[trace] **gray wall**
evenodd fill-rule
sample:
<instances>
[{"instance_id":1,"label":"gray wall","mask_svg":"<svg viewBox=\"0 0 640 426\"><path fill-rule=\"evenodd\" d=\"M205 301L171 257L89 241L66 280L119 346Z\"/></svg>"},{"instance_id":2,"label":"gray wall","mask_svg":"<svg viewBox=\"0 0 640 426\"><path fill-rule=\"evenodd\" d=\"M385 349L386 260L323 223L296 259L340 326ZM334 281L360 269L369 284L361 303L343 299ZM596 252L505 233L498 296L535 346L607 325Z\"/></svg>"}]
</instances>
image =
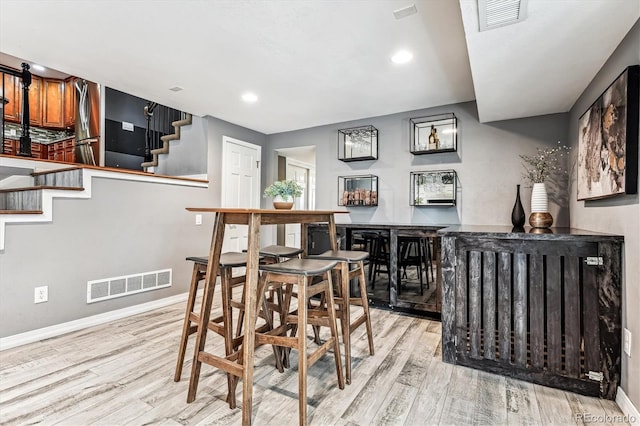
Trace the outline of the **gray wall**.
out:
<instances>
[{"instance_id":1,"label":"gray wall","mask_svg":"<svg viewBox=\"0 0 640 426\"><path fill-rule=\"evenodd\" d=\"M186 256L207 253L210 235L194 225L193 217L184 209L206 194L207 189L97 178L93 180L93 197L87 200L69 199L54 199L53 223L6 225L5 251L0 254L0 338L178 294L187 291L191 266L184 260ZM173 287L86 305L86 281L162 269L173 268ZM34 286L49 285L49 301L41 304L33 304Z\"/></svg>"},{"instance_id":2,"label":"gray wall","mask_svg":"<svg viewBox=\"0 0 640 426\"><path fill-rule=\"evenodd\" d=\"M349 207L350 215L339 215L337 221L388 223L455 224L494 224L511 225L510 217L516 194L516 184L524 183L521 177L522 166L518 155L522 153L535 154L536 147L553 145L560 141L568 144L568 126L566 113L484 124L478 122L475 101L459 104L449 105L277 134L269 135L268 151L263 153L268 178L263 187L277 177L277 155L274 150L298 146L316 145L316 208L321 209L338 209L337 180L340 175L373 174L379 176L379 207ZM454 112L458 119L458 152L415 156L409 152L409 118L438 114L444 112ZM458 202L457 207L409 207L409 171L416 170L449 169L457 170L459 183ZM379 130L379 160L344 163L337 159L337 129L371 124ZM568 217L566 188L556 188L556 193L551 195L551 212L559 226L568 226ZM521 194L525 211L529 211L531 189L522 187Z\"/></svg>"},{"instance_id":3,"label":"gray wall","mask_svg":"<svg viewBox=\"0 0 640 426\"><path fill-rule=\"evenodd\" d=\"M161 154L158 158L158 165L156 169L156 173L164 175L172 176L207 175L207 155L209 142L207 137L208 131L208 120L200 117L192 116L192 124L180 128L181 135L179 140L170 141L169 154Z\"/></svg>"},{"instance_id":4,"label":"gray wall","mask_svg":"<svg viewBox=\"0 0 640 426\"><path fill-rule=\"evenodd\" d=\"M624 250L624 285L622 290L623 304L623 327L627 327L633 333L631 359L623 353L622 364L622 381L621 386L636 407L640 407L640 333L640 311L635 308L640 297L640 289L638 285L640 274L640 265L638 261L640 250L640 210L638 194L618 196L609 199L593 201L577 201L576 185L573 183L571 191L571 223L573 227L623 235L625 239ZM575 156L577 152L578 136L578 119L627 66L640 63L640 21L638 21L575 103L570 112L570 134Z\"/></svg>"}]
</instances>

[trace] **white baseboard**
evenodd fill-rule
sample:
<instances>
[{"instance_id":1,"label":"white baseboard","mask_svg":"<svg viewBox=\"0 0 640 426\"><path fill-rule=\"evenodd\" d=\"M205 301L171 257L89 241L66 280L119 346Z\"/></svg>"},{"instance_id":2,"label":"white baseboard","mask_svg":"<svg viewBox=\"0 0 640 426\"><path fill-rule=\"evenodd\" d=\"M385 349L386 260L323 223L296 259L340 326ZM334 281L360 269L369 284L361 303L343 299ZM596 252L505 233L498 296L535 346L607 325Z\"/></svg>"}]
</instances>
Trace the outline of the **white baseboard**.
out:
<instances>
[{"instance_id":1,"label":"white baseboard","mask_svg":"<svg viewBox=\"0 0 640 426\"><path fill-rule=\"evenodd\" d=\"M633 424L640 421L640 413L626 394L621 387L618 387L615 401L620 408L624 415L624 416L628 418L630 423Z\"/></svg>"},{"instance_id":2,"label":"white baseboard","mask_svg":"<svg viewBox=\"0 0 640 426\"><path fill-rule=\"evenodd\" d=\"M35 342L90 327L160 308L173 304L182 302L186 300L188 293L183 293L177 295L104 313L47 327L42 328L6 337L0 339L0 351Z\"/></svg>"}]
</instances>

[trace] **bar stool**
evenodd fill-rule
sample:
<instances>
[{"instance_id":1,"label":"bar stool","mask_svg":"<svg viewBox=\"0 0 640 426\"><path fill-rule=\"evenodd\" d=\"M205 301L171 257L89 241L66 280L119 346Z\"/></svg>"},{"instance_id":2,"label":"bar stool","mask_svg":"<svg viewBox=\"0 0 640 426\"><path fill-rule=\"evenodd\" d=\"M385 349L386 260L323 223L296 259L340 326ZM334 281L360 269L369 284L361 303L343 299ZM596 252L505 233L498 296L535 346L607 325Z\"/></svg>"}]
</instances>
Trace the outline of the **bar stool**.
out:
<instances>
[{"instance_id":1,"label":"bar stool","mask_svg":"<svg viewBox=\"0 0 640 426\"><path fill-rule=\"evenodd\" d=\"M367 333L370 355L374 355L374 347L367 293L366 279L364 269L364 261L369 257L369 253L364 251L330 250L319 255L309 256L309 258L335 260L340 261L337 268L340 273L340 284L337 288L337 297L334 298L337 305L342 331L343 341L345 349L345 375L347 384L351 384L351 335L360 325L365 324ZM355 278L359 281L360 297L350 297L350 281ZM350 309L351 305L362 306L363 313L352 321Z\"/></svg>"},{"instance_id":2,"label":"bar stool","mask_svg":"<svg viewBox=\"0 0 640 426\"><path fill-rule=\"evenodd\" d=\"M238 348L242 343L243 336L239 334L233 335L232 331L233 319L233 313L232 308L238 308L242 314L244 308L243 304L233 300L232 295L233 288L243 285L246 279L245 275L233 277L232 272L233 268L246 266L246 253L228 252L221 254L219 264L222 305L222 315L210 319L207 328L223 337L225 342L225 355L229 357L236 353ZM188 339L189 335L197 332L200 315L194 311L196 296L199 284L206 276L208 257L187 257L186 260L195 262L188 296L186 309L174 378L176 382L180 381ZM231 393L231 383L229 379L229 393L226 399L231 408L235 408L235 392ZM283 369L278 352L276 350L276 364L281 373ZM268 323L262 326L263 330L270 329L273 325Z\"/></svg>"},{"instance_id":3,"label":"bar stool","mask_svg":"<svg viewBox=\"0 0 640 426\"><path fill-rule=\"evenodd\" d=\"M377 233L376 237L371 239L369 277L371 288L375 288L375 281L378 274L383 273L387 274L389 277L389 284L391 280L390 275L390 259L388 245L389 247L389 237L383 233Z\"/></svg>"},{"instance_id":4,"label":"bar stool","mask_svg":"<svg viewBox=\"0 0 640 426\"><path fill-rule=\"evenodd\" d=\"M258 286L258 297L262 299L270 285L285 286L285 305L283 311L283 326L274 329L266 332L256 332L256 344L269 344L298 350L299 415L299 424L306 425L307 401L307 369L313 365L319 358L333 348L339 389L344 389L344 383L337 330L336 311L332 287L331 271L335 268L338 262L334 260L306 259L291 259L284 262L258 266L262 273ZM306 328L307 324L329 328L331 332L331 337L312 352L308 354ZM317 308L309 307L308 301L313 296L319 294L326 302L326 309L324 304ZM297 310L289 313L289 306L295 285L298 298ZM286 336L287 327L291 329L291 336ZM322 281L312 282L314 277L320 277ZM262 303L258 300L257 307Z\"/></svg>"},{"instance_id":5,"label":"bar stool","mask_svg":"<svg viewBox=\"0 0 640 426\"><path fill-rule=\"evenodd\" d=\"M412 266L416 268L416 273L420 283L420 295L423 295L423 288L424 284L423 275L423 269L425 277L427 274L426 249L423 238L417 237L406 237L400 236L398 240L398 293L400 294L402 287L401 283L403 278L407 278L407 268ZM429 288L429 282L427 277L427 288Z\"/></svg>"}]
</instances>

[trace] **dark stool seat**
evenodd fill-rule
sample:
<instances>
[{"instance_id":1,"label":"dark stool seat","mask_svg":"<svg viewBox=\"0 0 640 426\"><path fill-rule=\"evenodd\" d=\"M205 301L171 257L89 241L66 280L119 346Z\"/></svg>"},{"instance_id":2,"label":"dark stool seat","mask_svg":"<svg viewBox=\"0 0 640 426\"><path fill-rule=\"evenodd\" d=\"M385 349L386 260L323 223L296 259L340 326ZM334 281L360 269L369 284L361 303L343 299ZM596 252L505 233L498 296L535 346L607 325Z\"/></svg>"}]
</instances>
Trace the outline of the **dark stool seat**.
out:
<instances>
[{"instance_id":1,"label":"dark stool seat","mask_svg":"<svg viewBox=\"0 0 640 426\"><path fill-rule=\"evenodd\" d=\"M221 268L236 267L242 267L246 266L247 254L238 252L227 252L221 254L219 264ZM207 265L208 263L208 257L187 257L186 260L195 262L195 263Z\"/></svg>"},{"instance_id":2,"label":"dark stool seat","mask_svg":"<svg viewBox=\"0 0 640 426\"><path fill-rule=\"evenodd\" d=\"M337 327L336 308L333 295L331 272L339 262L335 260L307 259L294 258L278 263L258 265L261 275L258 285L258 294L257 306L264 304L265 294L271 286L284 287L285 294L280 326L264 332L256 332L256 344L270 344L285 348L285 354L291 349L298 350L299 424L306 424L307 400L307 369L329 351L333 350L339 389L344 389L344 384ZM307 325L318 327L329 327L332 336L313 350L307 350ZM290 312L290 306L295 286L298 300L296 309ZM318 306L310 306L310 298L319 294L323 302ZM286 335L290 329L290 336Z\"/></svg>"},{"instance_id":3,"label":"dark stool seat","mask_svg":"<svg viewBox=\"0 0 640 426\"><path fill-rule=\"evenodd\" d=\"M260 265L259 269L263 271L296 275L310 276L319 275L334 268L338 262L333 260L308 259L291 259L284 262L274 264Z\"/></svg>"},{"instance_id":4,"label":"dark stool seat","mask_svg":"<svg viewBox=\"0 0 640 426\"><path fill-rule=\"evenodd\" d=\"M305 251L300 248L290 247L278 245L271 245L260 249L259 254L265 257L273 258L279 262L279 258L291 258L298 257Z\"/></svg>"},{"instance_id":5,"label":"dark stool seat","mask_svg":"<svg viewBox=\"0 0 640 426\"><path fill-rule=\"evenodd\" d=\"M369 253L365 251L335 250L330 250L318 255L310 256L309 258L341 261L338 268L340 274L340 284L337 288L337 293L335 300L338 310L338 315L340 319L345 353L345 376L347 385L351 383L351 335L360 325L365 324L368 340L370 355L374 355L374 348L369 306L368 301L366 277L364 270L364 261L369 258ZM357 279L359 285L360 297L351 297L350 288L351 279ZM351 305L361 306L363 310L361 315L351 319Z\"/></svg>"},{"instance_id":6,"label":"dark stool seat","mask_svg":"<svg viewBox=\"0 0 640 426\"><path fill-rule=\"evenodd\" d=\"M318 255L310 255L306 258L311 259L328 259L341 261L345 261L351 263L359 262L365 260L369 257L369 253L365 251L347 250L329 250L325 252Z\"/></svg>"}]
</instances>

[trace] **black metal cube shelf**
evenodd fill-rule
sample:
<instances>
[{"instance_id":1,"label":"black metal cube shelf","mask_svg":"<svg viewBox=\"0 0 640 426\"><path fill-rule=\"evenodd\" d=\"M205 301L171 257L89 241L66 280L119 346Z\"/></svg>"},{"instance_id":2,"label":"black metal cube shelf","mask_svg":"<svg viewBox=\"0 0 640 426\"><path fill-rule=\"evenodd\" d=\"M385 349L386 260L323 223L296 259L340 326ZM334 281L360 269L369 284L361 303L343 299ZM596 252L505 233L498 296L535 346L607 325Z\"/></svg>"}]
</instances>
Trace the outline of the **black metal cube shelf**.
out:
<instances>
[{"instance_id":1,"label":"black metal cube shelf","mask_svg":"<svg viewBox=\"0 0 640 426\"><path fill-rule=\"evenodd\" d=\"M338 159L345 162L371 160L376 160L378 156L378 130L370 125L338 130Z\"/></svg>"},{"instance_id":2,"label":"black metal cube shelf","mask_svg":"<svg viewBox=\"0 0 640 426\"><path fill-rule=\"evenodd\" d=\"M410 173L411 188L410 201L410 205L415 206L451 206L456 205L457 189L457 175L455 170L439 170L435 171L419 171Z\"/></svg>"},{"instance_id":3,"label":"black metal cube shelf","mask_svg":"<svg viewBox=\"0 0 640 426\"><path fill-rule=\"evenodd\" d=\"M338 179L338 205L350 207L370 207L378 205L378 177L374 175L361 175L359 176L340 176Z\"/></svg>"},{"instance_id":4,"label":"black metal cube shelf","mask_svg":"<svg viewBox=\"0 0 640 426\"><path fill-rule=\"evenodd\" d=\"M410 119L410 152L415 155L429 154L447 152L455 152L457 149L457 119L453 113L446 113L437 115Z\"/></svg>"}]
</instances>

